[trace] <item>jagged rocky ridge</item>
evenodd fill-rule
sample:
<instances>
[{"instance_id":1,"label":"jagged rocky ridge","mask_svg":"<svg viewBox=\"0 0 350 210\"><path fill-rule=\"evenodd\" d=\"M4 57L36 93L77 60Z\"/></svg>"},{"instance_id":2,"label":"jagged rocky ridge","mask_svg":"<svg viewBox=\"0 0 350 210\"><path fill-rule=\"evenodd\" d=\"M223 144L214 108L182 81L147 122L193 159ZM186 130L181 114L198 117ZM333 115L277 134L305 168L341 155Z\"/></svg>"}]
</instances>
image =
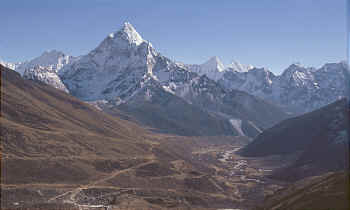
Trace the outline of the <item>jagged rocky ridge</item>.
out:
<instances>
[{"instance_id":1,"label":"jagged rocky ridge","mask_svg":"<svg viewBox=\"0 0 350 210\"><path fill-rule=\"evenodd\" d=\"M70 92L68 90L62 82L59 76L58 77L58 73L62 68L63 66L68 64L72 62L78 58L68 55L67 55L62 52L55 50L46 51L41 55L29 61L22 62L16 63L12 63L0 62L4 66L8 68L16 71L21 74L23 78L40 81L44 83L66 92Z\"/></svg>"},{"instance_id":2,"label":"jagged rocky ridge","mask_svg":"<svg viewBox=\"0 0 350 210\"><path fill-rule=\"evenodd\" d=\"M51 68L37 65L32 68L29 68L25 70L23 74L23 78L33 80L42 82L51 86L69 93L68 89L66 87L62 82L60 78L57 74L56 71Z\"/></svg>"},{"instance_id":3,"label":"jagged rocky ridge","mask_svg":"<svg viewBox=\"0 0 350 210\"><path fill-rule=\"evenodd\" d=\"M275 103L282 107L285 111L291 112L295 114L300 114L312 111L321 107L329 104L341 98L348 96L349 72L347 65L342 62L340 63L332 63L326 64L319 69L304 67L298 64L293 64L286 69L281 75L275 75L270 71L264 68L254 68L246 72L231 71L227 70L218 82L227 89L230 90L236 89L241 90L264 99Z\"/></svg>"},{"instance_id":4,"label":"jagged rocky ridge","mask_svg":"<svg viewBox=\"0 0 350 210\"><path fill-rule=\"evenodd\" d=\"M67 55L64 53L56 50L52 50L50 51L46 51L41 55L29 61L27 61L20 63L16 63L14 67L14 71L15 70L22 75L23 75L26 69L30 69L36 67L34 66L39 66L47 68L57 73L63 66L68 64L72 62L77 59L77 58L73 56Z\"/></svg>"},{"instance_id":5,"label":"jagged rocky ridge","mask_svg":"<svg viewBox=\"0 0 350 210\"><path fill-rule=\"evenodd\" d=\"M283 71L282 75L276 75L267 69L254 67L250 65L243 65L238 62L234 61L229 66L225 67L218 57L213 57L205 63L200 65L190 65L180 64L185 68L200 75L205 75L211 79L215 80L227 90L240 90L272 102L276 104L288 112L294 114L300 114L312 111L321 107L329 104L339 99L349 95L348 85L350 80L349 74L349 70L345 62L335 63L328 63L318 69L312 67L308 68L298 64L293 64Z\"/></svg>"}]
</instances>

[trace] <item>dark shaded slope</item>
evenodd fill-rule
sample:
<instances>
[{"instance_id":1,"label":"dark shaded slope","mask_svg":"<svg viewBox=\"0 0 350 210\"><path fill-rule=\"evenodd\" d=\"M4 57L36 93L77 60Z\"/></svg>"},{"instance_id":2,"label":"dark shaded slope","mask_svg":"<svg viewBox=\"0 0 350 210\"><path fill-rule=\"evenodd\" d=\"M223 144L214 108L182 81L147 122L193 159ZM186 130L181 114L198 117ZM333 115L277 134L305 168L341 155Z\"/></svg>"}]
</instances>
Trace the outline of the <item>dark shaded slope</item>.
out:
<instances>
[{"instance_id":1,"label":"dark shaded slope","mask_svg":"<svg viewBox=\"0 0 350 210\"><path fill-rule=\"evenodd\" d=\"M107 113L118 116L125 114L131 117L129 118L151 128L158 132L188 136L206 136L229 135L238 135L238 133L227 120L209 113L206 111L190 104L181 98L165 91L157 82L150 80L147 85L140 90L126 103L118 106L108 105L100 105Z\"/></svg>"},{"instance_id":2,"label":"dark shaded slope","mask_svg":"<svg viewBox=\"0 0 350 210\"><path fill-rule=\"evenodd\" d=\"M266 130L258 136L256 138L252 143L248 145L242 150L242 154L246 156L262 156L278 154L292 153L298 151L307 149L311 143L322 137L336 137L337 132L343 131L347 128L346 115L346 110L345 108L346 102L345 98L325 107L304 115L286 120L269 129ZM314 143L320 143L326 141L326 139L320 140Z\"/></svg>"},{"instance_id":3,"label":"dark shaded slope","mask_svg":"<svg viewBox=\"0 0 350 210\"><path fill-rule=\"evenodd\" d=\"M348 126L348 115L346 107L347 99L343 99L313 112L291 119L286 120L259 135L255 140L240 151L242 155L249 156L262 156L294 153L301 152L297 161L287 168L275 172L274 177L289 180L296 180L304 177L322 174L328 171L334 171L343 170L348 167L348 136L347 132Z\"/></svg>"}]
</instances>

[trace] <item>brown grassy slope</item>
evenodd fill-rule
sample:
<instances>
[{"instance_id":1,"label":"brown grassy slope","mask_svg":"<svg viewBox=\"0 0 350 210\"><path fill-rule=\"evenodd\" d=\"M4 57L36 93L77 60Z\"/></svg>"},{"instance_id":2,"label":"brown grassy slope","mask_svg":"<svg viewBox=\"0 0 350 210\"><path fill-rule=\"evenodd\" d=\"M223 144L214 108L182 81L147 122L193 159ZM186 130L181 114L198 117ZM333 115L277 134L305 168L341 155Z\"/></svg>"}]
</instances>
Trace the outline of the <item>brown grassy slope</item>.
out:
<instances>
[{"instance_id":1,"label":"brown grassy slope","mask_svg":"<svg viewBox=\"0 0 350 210\"><path fill-rule=\"evenodd\" d=\"M146 142L147 131L130 122L114 118L71 96L46 85L22 79L16 72L1 67L2 86L1 91L1 123L3 164L2 183L30 183L34 181L49 182L54 181L83 182L96 172L95 168L90 164L102 159L116 159L134 157L144 157L150 154L148 150L149 146Z\"/></svg>"},{"instance_id":2,"label":"brown grassy slope","mask_svg":"<svg viewBox=\"0 0 350 210\"><path fill-rule=\"evenodd\" d=\"M330 173L320 176L307 178L297 182L293 184L289 187L285 189L278 191L273 195L267 198L261 208L258 209L263 210L311 210L348 210L349 206L348 193L349 195L348 173L342 172L338 172L336 173Z\"/></svg>"},{"instance_id":3,"label":"brown grassy slope","mask_svg":"<svg viewBox=\"0 0 350 210\"><path fill-rule=\"evenodd\" d=\"M1 99L2 104L1 129L2 133L1 146L3 157L2 161L1 184L1 208L23 208L50 203L60 203L67 200L85 204L84 194L95 193L99 194L108 193L95 202L111 202L115 199L120 203L126 202L130 199L134 201L140 201L163 208L170 206L185 207L225 207L234 205L238 202L233 195L234 189L229 189L214 176L215 170L206 162L193 158L192 152L194 148L215 142L219 144L232 141L233 137L210 137L206 138L182 137L151 133L133 123L110 116L71 96L46 85L27 80L23 80L16 72L0 67L2 80ZM196 188L194 183L200 183L201 188Z\"/></svg>"}]
</instances>

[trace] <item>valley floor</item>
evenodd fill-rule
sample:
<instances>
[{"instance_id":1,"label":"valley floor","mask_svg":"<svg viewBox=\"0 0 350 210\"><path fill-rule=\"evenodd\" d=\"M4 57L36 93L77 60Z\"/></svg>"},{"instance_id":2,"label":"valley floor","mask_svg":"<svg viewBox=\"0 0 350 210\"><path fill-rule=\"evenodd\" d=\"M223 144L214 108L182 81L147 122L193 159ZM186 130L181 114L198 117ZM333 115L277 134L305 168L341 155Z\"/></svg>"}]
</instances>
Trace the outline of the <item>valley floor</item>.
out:
<instances>
[{"instance_id":1,"label":"valley floor","mask_svg":"<svg viewBox=\"0 0 350 210\"><path fill-rule=\"evenodd\" d=\"M166 155L158 151L155 155L149 156L127 168L114 170L110 172L101 173L86 184L51 183L2 184L2 208L15 209L26 207L42 209L108 209L234 209L245 210L252 209L262 201L264 197L284 187L286 183L275 181L268 178L272 171L289 163L294 157L287 157L273 156L265 158L248 158L242 157L236 153L243 145L239 143L233 144L201 144L191 147L189 154L182 154L177 158L171 158L167 159Z\"/></svg>"}]
</instances>

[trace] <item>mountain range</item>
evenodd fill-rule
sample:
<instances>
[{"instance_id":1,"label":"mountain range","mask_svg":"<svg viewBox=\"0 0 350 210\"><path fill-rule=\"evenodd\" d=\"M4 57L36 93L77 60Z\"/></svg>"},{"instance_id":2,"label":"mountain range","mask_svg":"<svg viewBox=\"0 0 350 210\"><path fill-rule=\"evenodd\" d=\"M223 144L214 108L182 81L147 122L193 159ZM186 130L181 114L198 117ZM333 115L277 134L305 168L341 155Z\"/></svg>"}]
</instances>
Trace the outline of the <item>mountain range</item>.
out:
<instances>
[{"instance_id":1,"label":"mountain range","mask_svg":"<svg viewBox=\"0 0 350 210\"><path fill-rule=\"evenodd\" d=\"M215 135L222 134L255 136L263 130L288 117L288 115L278 107L262 99L238 90L230 90L226 89L208 75L189 70L189 67L174 62L157 52L150 42L143 39L130 23L125 23L119 31L110 34L93 50L86 55L75 58L56 51L45 53L41 56L16 68L20 70L27 66L22 74L24 78L40 81L70 93L82 100L99 105L106 111L112 112L113 108L117 107L144 125L157 129L163 132L171 132L183 135ZM215 65L219 60L215 58L200 67L210 72L216 72L215 68L224 68L221 64ZM39 61L45 61L40 67L36 66ZM149 112L142 111L145 107L149 107ZM206 130L205 125L215 125L210 127ZM189 115L198 117L189 119ZM46 62L52 60L47 57L52 57L53 62Z\"/></svg>"},{"instance_id":2,"label":"mountain range","mask_svg":"<svg viewBox=\"0 0 350 210\"><path fill-rule=\"evenodd\" d=\"M219 81L225 88L242 90L254 95L276 103L286 111L291 113L300 114L312 111L335 101L348 95L349 71L345 62L341 62L339 63L328 63L318 69L304 67L299 64L292 64L280 75L275 75L270 71L264 68L253 68L247 72L227 71L223 77Z\"/></svg>"},{"instance_id":3,"label":"mountain range","mask_svg":"<svg viewBox=\"0 0 350 210\"><path fill-rule=\"evenodd\" d=\"M130 23L125 23L119 31L109 34L100 45L86 55L74 57L55 50L45 52L40 56L29 61L14 64L2 62L5 66L16 70L27 78L38 79L70 93L86 101L106 100L120 101L117 103L123 103L128 101L138 88L137 86L145 86L151 79L157 81L164 90L183 98L194 92L189 86L202 75L212 80L226 92L240 90L274 104L287 113L297 115L312 111L348 95L349 70L344 62L336 63L328 63L320 68L306 67L299 64L292 64L280 75L276 75L267 69L255 67L251 65L243 65L235 61L226 67L216 55L203 64L184 64L180 62L174 62L158 53L149 41L144 40ZM44 75L44 69L47 69L47 75ZM59 76L53 76L53 71ZM34 67L38 65L42 67ZM230 116L234 118L238 116Z\"/></svg>"},{"instance_id":4,"label":"mountain range","mask_svg":"<svg viewBox=\"0 0 350 210\"><path fill-rule=\"evenodd\" d=\"M45 52L40 56L32 60L16 64L6 64L20 73L24 78L40 81L71 94L80 99L99 106L110 113L116 107L132 116L136 121L164 132L176 133L184 135L216 135L220 133L254 137L263 130L290 116L302 114L314 110L331 103L347 95L348 89L349 74L345 63L329 63L318 69L304 67L299 64L292 64L280 75L276 75L267 69L254 67L250 65L243 65L235 61L225 67L218 57L214 56L202 65L193 64L189 65L173 61L157 52L150 42L143 39L130 23L125 23L119 31L110 34L93 50L86 55L74 57L55 50ZM192 113L203 117L201 121L194 122L186 117L184 113ZM158 110L160 114L151 116L140 109L140 104L146 105L153 114ZM204 126L204 122L215 126L210 126L218 129L205 129L205 133L197 129ZM183 105L174 107L166 106L171 101L177 101Z\"/></svg>"}]
</instances>

